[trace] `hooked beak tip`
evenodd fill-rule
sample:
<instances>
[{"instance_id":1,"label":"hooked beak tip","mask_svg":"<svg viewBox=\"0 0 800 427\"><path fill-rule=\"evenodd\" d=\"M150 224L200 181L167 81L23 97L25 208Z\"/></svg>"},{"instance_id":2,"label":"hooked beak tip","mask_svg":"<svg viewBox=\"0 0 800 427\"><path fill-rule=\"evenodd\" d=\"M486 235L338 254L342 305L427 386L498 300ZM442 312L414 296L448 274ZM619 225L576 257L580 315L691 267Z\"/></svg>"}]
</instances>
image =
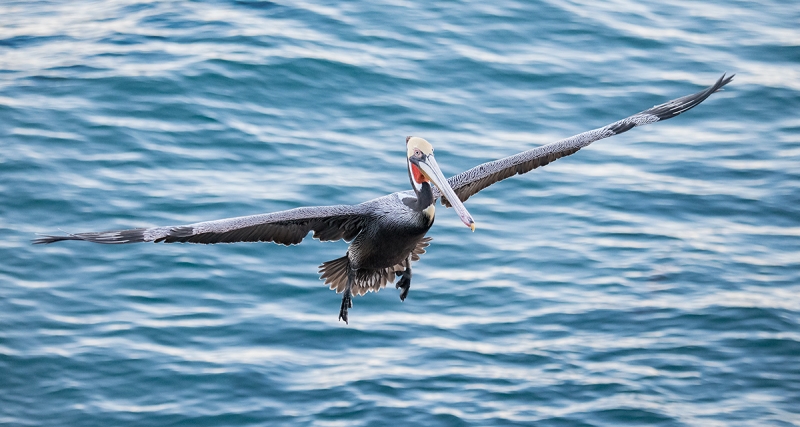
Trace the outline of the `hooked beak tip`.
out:
<instances>
[{"instance_id":1,"label":"hooked beak tip","mask_svg":"<svg viewBox=\"0 0 800 427\"><path fill-rule=\"evenodd\" d=\"M473 233L475 230L476 226L474 222L472 222L469 226L469 227L472 231Z\"/></svg>"}]
</instances>

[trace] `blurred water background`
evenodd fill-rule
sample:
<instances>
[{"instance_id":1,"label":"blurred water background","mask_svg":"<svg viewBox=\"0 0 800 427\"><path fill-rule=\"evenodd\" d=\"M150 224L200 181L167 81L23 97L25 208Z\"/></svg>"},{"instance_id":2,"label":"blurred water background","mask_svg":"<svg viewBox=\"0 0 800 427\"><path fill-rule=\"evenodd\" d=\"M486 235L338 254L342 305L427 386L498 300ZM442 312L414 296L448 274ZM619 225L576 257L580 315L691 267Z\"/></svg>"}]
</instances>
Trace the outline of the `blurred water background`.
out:
<instances>
[{"instance_id":1,"label":"blurred water background","mask_svg":"<svg viewBox=\"0 0 800 427\"><path fill-rule=\"evenodd\" d=\"M626 0L408 2L404 1L118 1L3 1L0 5L0 424L27 426L373 426L388 425L471 426L790 426L800 421L800 3L668 0L650 4ZM420 135L435 144L439 163L448 177L475 165L600 126L711 84L724 72L738 74L731 85L685 115L604 140L572 156L487 189L466 203L479 227L471 234L450 209L438 208L432 246L416 266L410 297L402 304L394 287L355 300L349 326L337 320L340 298L318 281L317 264L344 255L347 244L312 241L289 248L272 244L107 246L76 242L32 247L36 233L75 232L179 224L321 204L350 204L409 188L404 155L405 135Z\"/></svg>"}]
</instances>

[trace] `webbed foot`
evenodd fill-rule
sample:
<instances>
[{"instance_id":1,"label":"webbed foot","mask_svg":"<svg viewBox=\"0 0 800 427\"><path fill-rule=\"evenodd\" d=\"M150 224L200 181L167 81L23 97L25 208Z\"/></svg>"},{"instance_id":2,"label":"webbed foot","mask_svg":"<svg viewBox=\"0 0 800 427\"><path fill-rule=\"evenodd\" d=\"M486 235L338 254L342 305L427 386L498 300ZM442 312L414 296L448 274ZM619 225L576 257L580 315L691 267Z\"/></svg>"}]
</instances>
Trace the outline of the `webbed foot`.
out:
<instances>
[{"instance_id":1,"label":"webbed foot","mask_svg":"<svg viewBox=\"0 0 800 427\"><path fill-rule=\"evenodd\" d=\"M401 276L396 285L396 289L401 289L400 296L401 301L404 301L409 293L411 277L410 270L404 270L406 271L396 273L399 276Z\"/></svg>"},{"instance_id":2,"label":"webbed foot","mask_svg":"<svg viewBox=\"0 0 800 427\"><path fill-rule=\"evenodd\" d=\"M344 320L349 325L348 318L348 309L352 307L352 299L349 292L345 292L342 298L342 302L341 304L339 316L339 320Z\"/></svg>"}]
</instances>

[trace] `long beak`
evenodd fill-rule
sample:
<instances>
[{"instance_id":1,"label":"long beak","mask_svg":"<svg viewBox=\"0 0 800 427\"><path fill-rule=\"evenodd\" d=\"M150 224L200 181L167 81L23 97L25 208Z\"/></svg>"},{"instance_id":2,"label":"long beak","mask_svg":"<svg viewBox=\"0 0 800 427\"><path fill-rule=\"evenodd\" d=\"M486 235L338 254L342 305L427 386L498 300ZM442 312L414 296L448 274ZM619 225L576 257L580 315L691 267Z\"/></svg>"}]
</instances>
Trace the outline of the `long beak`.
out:
<instances>
[{"instance_id":1,"label":"long beak","mask_svg":"<svg viewBox=\"0 0 800 427\"><path fill-rule=\"evenodd\" d=\"M422 160L418 161L417 165L422 172L434 183L448 200L456 211L463 223L469 227L474 233L475 227L475 222L448 182L443 175L434 157L431 153Z\"/></svg>"}]
</instances>

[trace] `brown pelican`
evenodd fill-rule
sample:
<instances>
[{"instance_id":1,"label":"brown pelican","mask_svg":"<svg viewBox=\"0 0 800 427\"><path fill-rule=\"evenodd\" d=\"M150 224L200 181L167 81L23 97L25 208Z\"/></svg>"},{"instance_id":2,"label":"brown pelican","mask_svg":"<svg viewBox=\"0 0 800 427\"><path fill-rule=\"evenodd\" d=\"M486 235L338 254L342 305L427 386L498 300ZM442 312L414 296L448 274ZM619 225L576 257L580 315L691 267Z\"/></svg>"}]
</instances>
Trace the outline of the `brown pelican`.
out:
<instances>
[{"instance_id":1,"label":"brown pelican","mask_svg":"<svg viewBox=\"0 0 800 427\"><path fill-rule=\"evenodd\" d=\"M273 242L285 245L298 244L313 230L313 237L321 241L334 241L342 239L351 243L344 257L323 263L320 267L321 279L342 296L339 319L348 322L348 309L352 307L352 296L380 290L397 275L401 301L408 296L412 274L411 264L423 254L431 239L425 235L434 222L435 202L441 197L443 206L454 207L462 222L474 231L475 223L462 202L488 186L517 174L523 174L560 158L574 153L595 141L628 131L632 128L672 118L696 106L733 79L723 75L713 85L702 91L658 105L603 127L494 161L482 164L445 180L434 158L434 149L430 143L419 137L406 137L408 175L413 191L398 192L356 205L304 207L279 212L174 226L72 234L64 236L43 236L34 240L33 244L46 244L66 240L79 240L107 244L146 242L184 242L205 244L243 242Z\"/></svg>"}]
</instances>

